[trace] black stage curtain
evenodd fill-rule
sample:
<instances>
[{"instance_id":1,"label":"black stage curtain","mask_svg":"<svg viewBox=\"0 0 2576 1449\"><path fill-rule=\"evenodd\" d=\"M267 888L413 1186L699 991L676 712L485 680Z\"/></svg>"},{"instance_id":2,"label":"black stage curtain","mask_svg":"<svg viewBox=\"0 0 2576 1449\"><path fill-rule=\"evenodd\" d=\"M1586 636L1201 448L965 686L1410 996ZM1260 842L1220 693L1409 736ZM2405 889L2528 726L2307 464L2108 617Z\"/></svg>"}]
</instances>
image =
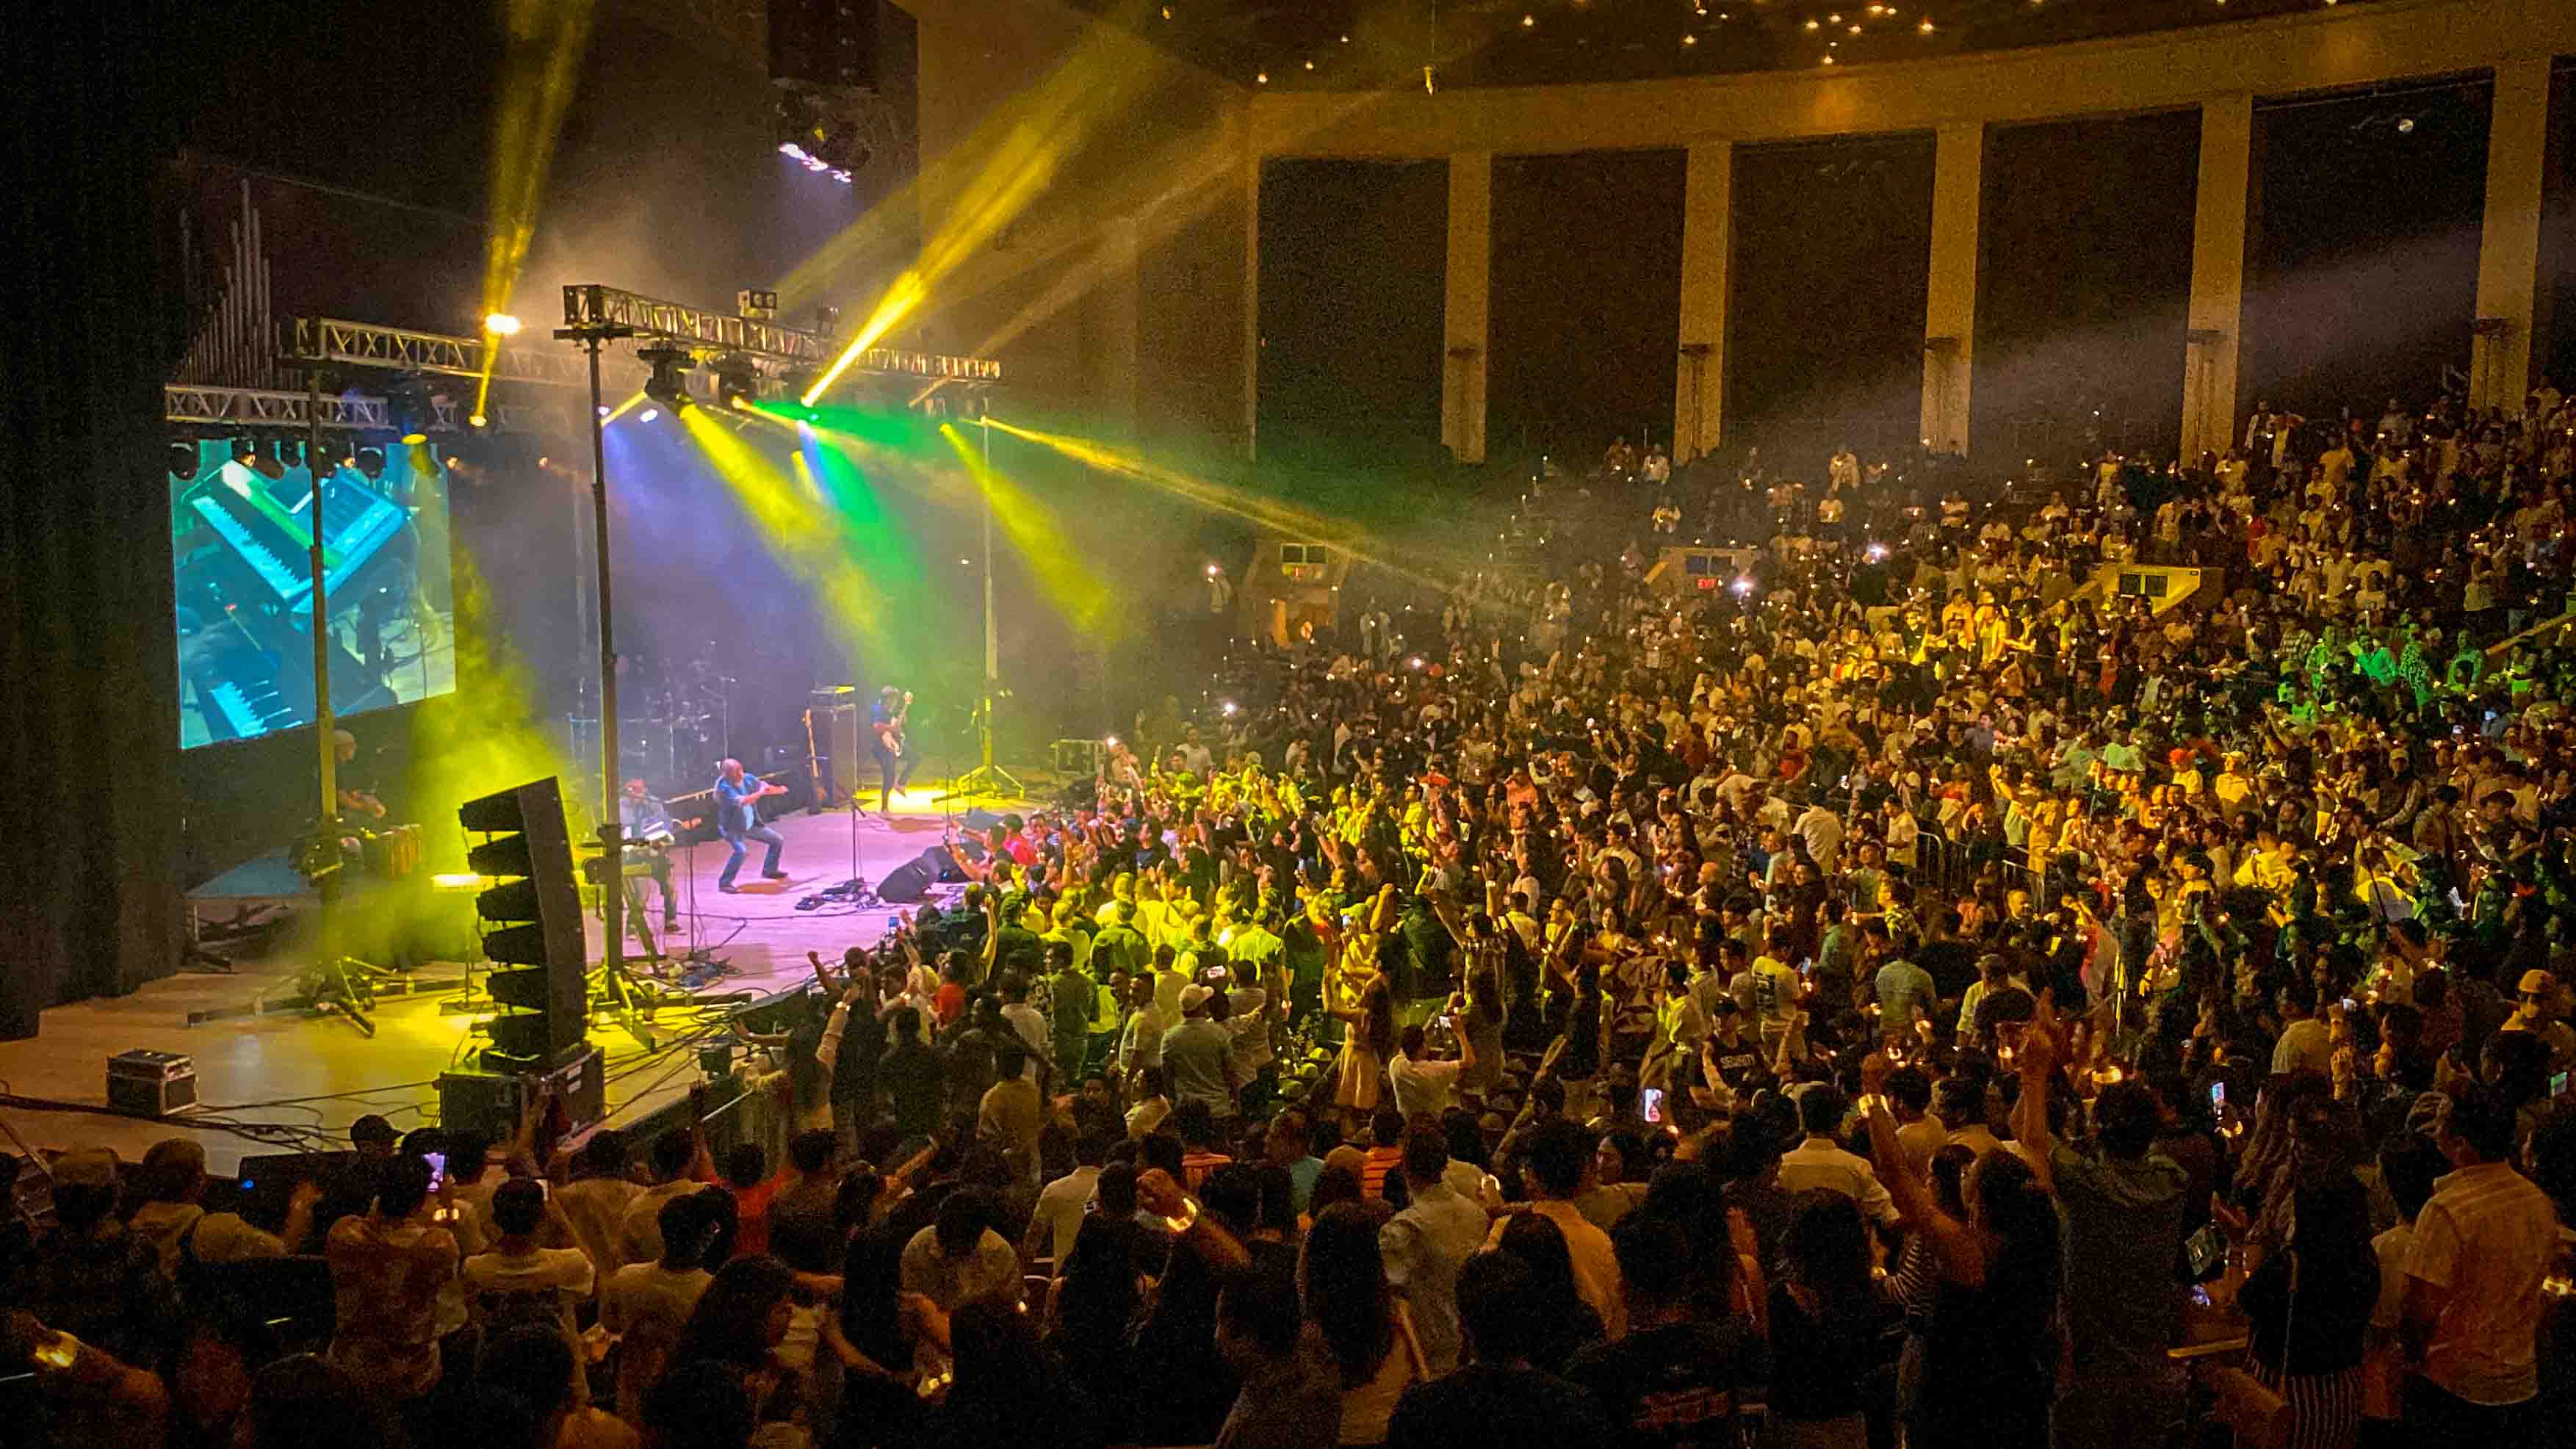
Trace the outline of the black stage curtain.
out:
<instances>
[{"instance_id":1,"label":"black stage curtain","mask_svg":"<svg viewBox=\"0 0 2576 1449\"><path fill-rule=\"evenodd\" d=\"M163 7L108 1L77 6L46 0L12 26L12 146L27 169L5 193L9 219L0 259L0 322L9 332L0 404L0 758L14 788L0 827L0 1038L33 1034L36 1011L66 999L127 992L174 969L181 938L180 896L169 856L176 832L176 669L160 388L187 327L173 300L161 227L162 182L183 100Z\"/></svg>"}]
</instances>

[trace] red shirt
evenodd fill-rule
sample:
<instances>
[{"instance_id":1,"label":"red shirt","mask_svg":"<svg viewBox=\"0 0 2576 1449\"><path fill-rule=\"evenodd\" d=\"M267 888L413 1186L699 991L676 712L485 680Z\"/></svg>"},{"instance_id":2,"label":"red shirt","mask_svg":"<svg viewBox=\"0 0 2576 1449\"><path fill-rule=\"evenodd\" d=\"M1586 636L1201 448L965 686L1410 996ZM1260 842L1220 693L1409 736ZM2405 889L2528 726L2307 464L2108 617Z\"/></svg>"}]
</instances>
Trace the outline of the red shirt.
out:
<instances>
[{"instance_id":1,"label":"red shirt","mask_svg":"<svg viewBox=\"0 0 2576 1449\"><path fill-rule=\"evenodd\" d=\"M1361 1180L1364 1196L1382 1198L1384 1182L1390 1171L1400 1164L1402 1156L1401 1146L1371 1146L1364 1154L1361 1171Z\"/></svg>"},{"instance_id":2,"label":"red shirt","mask_svg":"<svg viewBox=\"0 0 2576 1449\"><path fill-rule=\"evenodd\" d=\"M964 987L958 982L952 980L942 982L933 999L933 1009L941 1028L952 1025L962 1016L966 1000Z\"/></svg>"},{"instance_id":3,"label":"red shirt","mask_svg":"<svg viewBox=\"0 0 2576 1449\"><path fill-rule=\"evenodd\" d=\"M767 1254L769 1250L769 1208L772 1200L783 1185L783 1176L774 1176L746 1189L735 1190L738 1224L731 1253L736 1258Z\"/></svg>"}]
</instances>

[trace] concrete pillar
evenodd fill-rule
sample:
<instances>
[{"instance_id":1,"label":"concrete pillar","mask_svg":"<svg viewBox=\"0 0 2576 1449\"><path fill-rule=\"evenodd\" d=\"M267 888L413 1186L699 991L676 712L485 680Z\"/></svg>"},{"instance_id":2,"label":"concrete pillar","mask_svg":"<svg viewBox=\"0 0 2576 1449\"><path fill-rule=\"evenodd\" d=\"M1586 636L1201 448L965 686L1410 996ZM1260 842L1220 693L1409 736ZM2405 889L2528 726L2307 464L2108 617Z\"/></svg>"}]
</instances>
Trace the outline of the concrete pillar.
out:
<instances>
[{"instance_id":1,"label":"concrete pillar","mask_svg":"<svg viewBox=\"0 0 2576 1449\"><path fill-rule=\"evenodd\" d=\"M2519 409L2530 386L2538 283L2540 216L2548 126L2551 57L2543 53L2498 63L2495 68L2471 367L2471 401L2474 406Z\"/></svg>"},{"instance_id":2,"label":"concrete pillar","mask_svg":"<svg viewBox=\"0 0 2576 1449\"><path fill-rule=\"evenodd\" d=\"M1133 215L1110 218L1102 224L1099 241L1097 372L1103 422L1117 439L1138 441L1141 337L1140 224Z\"/></svg>"},{"instance_id":3,"label":"concrete pillar","mask_svg":"<svg viewBox=\"0 0 2576 1449\"><path fill-rule=\"evenodd\" d=\"M1457 461L1482 462L1486 452L1489 283L1491 244L1492 153L1479 151L1454 154L1449 158L1445 319L1446 354L1443 373L1442 441Z\"/></svg>"},{"instance_id":4,"label":"concrete pillar","mask_svg":"<svg viewBox=\"0 0 2576 1449\"><path fill-rule=\"evenodd\" d=\"M1969 399L1975 321L1984 127L1982 122L1942 123L1937 132L1920 435L1936 451L1965 455L1969 436Z\"/></svg>"},{"instance_id":5,"label":"concrete pillar","mask_svg":"<svg viewBox=\"0 0 2576 1449\"><path fill-rule=\"evenodd\" d=\"M1732 142L1693 143L1687 150L1679 311L1679 353L1672 460L1676 466L1721 444L1731 253Z\"/></svg>"},{"instance_id":6,"label":"concrete pillar","mask_svg":"<svg viewBox=\"0 0 2576 1449\"><path fill-rule=\"evenodd\" d=\"M2234 438L2238 406L2237 393L2244 310L2243 298L2253 184L2253 99L2249 93L2206 100L2202 107L2179 457L2189 463L2205 451L2225 452Z\"/></svg>"}]
</instances>

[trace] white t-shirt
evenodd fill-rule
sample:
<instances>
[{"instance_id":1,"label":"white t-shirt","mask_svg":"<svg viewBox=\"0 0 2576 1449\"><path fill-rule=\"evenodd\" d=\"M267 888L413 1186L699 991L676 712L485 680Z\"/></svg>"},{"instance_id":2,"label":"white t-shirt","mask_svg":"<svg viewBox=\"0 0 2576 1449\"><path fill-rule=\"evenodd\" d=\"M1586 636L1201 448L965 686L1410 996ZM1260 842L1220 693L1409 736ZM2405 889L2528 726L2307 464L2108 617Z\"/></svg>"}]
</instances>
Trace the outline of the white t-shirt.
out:
<instances>
[{"instance_id":1,"label":"white t-shirt","mask_svg":"<svg viewBox=\"0 0 2576 1449\"><path fill-rule=\"evenodd\" d=\"M1071 1173L1050 1183L1039 1193L1032 1220L1049 1225L1051 1250L1057 1272L1061 1274L1095 1191L1101 1168L1083 1165Z\"/></svg>"},{"instance_id":2,"label":"white t-shirt","mask_svg":"<svg viewBox=\"0 0 2576 1449\"><path fill-rule=\"evenodd\" d=\"M1390 1056L1387 1066L1398 1112L1408 1118L1426 1114L1436 1116L1450 1107L1462 1064L1457 1061L1413 1060L1400 1051Z\"/></svg>"},{"instance_id":3,"label":"white t-shirt","mask_svg":"<svg viewBox=\"0 0 2576 1449\"><path fill-rule=\"evenodd\" d=\"M578 1249L535 1248L526 1256L513 1256L497 1250L465 1258L459 1273L469 1289L477 1316L488 1323L497 1316L533 1317L545 1314L560 1322L568 1340L575 1336L574 1305L592 1295L596 1272L587 1254Z\"/></svg>"}]
</instances>

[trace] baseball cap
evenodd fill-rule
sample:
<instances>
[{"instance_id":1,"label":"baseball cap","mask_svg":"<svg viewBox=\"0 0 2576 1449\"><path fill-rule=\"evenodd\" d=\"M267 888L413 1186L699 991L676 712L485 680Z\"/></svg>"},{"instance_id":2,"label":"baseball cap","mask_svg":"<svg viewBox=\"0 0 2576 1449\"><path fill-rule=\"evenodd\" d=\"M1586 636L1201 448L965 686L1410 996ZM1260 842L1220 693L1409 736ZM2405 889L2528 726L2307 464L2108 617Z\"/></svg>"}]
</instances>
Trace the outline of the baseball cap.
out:
<instances>
[{"instance_id":1,"label":"baseball cap","mask_svg":"<svg viewBox=\"0 0 2576 1449\"><path fill-rule=\"evenodd\" d=\"M353 1144L380 1143L391 1143L398 1140L399 1135L386 1118L376 1114L367 1114L356 1120L349 1129L349 1138Z\"/></svg>"}]
</instances>

